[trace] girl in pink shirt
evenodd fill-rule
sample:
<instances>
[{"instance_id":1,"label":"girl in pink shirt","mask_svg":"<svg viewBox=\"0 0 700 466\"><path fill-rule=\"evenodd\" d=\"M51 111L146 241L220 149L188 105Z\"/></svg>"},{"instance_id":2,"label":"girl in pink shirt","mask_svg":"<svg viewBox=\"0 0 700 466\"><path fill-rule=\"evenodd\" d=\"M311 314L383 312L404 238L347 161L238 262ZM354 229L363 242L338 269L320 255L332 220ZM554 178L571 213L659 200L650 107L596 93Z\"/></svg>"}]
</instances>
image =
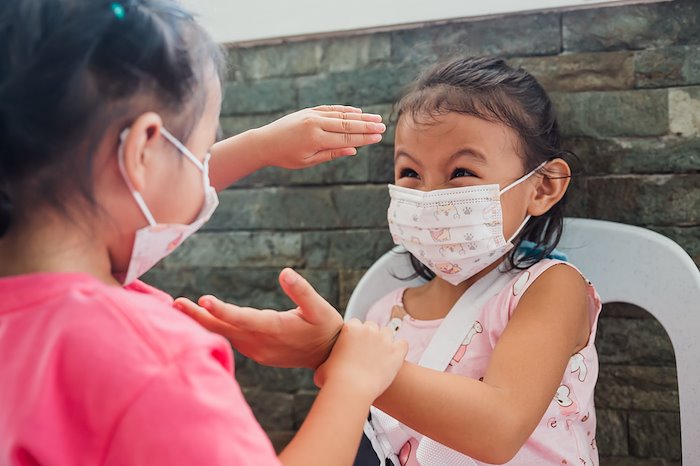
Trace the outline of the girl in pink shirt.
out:
<instances>
[{"instance_id":1,"label":"girl in pink shirt","mask_svg":"<svg viewBox=\"0 0 700 466\"><path fill-rule=\"evenodd\" d=\"M369 406L392 380L406 352L405 344L393 343L390 330L354 321L340 330L338 315L319 324L328 330L320 341L304 340L313 348L286 359L283 364L316 368L316 381L323 386L301 430L278 458L244 400L233 376L233 358L229 344L173 308L171 298L137 279L207 221L219 202L215 191L266 165L300 168L356 152L354 147L378 141L384 128L379 118L350 107L319 107L292 114L268 126L215 144L221 100L221 53L187 12L172 0L91 1L51 0L2 0L0 8L0 381L0 464L9 466L144 465L266 465L351 464ZM314 310L331 308L291 269L280 274L283 288L300 306L286 315L301 315L314 323ZM274 324L294 332L298 321L280 318Z\"/></svg>"},{"instance_id":2,"label":"girl in pink shirt","mask_svg":"<svg viewBox=\"0 0 700 466\"><path fill-rule=\"evenodd\" d=\"M593 287L573 265L552 258L563 227L563 211L572 170L566 160L571 154L562 148L553 105L540 84L524 70L511 68L500 58L465 58L437 66L419 78L398 103L395 142L395 184L389 186L388 225L395 242L404 247L417 275L426 281L421 286L393 291L370 308L367 319L387 328L409 343L408 359L389 388L376 401L355 466L445 466L493 464L530 465L598 465L593 393L599 367L594 342L601 303ZM206 297L203 308L181 301L201 322L235 340L243 339L239 330L261 325L265 317ZM262 339L277 352L299 337L269 330ZM475 312L463 320L452 320L471 305ZM432 352L441 345L452 352ZM227 328L221 324L227 320L236 324ZM437 335L459 336L441 340Z\"/></svg>"}]
</instances>

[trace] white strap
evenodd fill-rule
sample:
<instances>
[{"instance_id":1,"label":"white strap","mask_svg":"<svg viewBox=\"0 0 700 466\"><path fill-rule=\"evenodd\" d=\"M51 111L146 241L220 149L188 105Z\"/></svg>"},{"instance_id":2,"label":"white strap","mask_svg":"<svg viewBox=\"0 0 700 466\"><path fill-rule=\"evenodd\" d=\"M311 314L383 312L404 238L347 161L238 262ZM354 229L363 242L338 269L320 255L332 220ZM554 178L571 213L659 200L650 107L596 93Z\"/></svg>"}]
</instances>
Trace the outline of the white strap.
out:
<instances>
[{"instance_id":1,"label":"white strap","mask_svg":"<svg viewBox=\"0 0 700 466\"><path fill-rule=\"evenodd\" d=\"M397 456L393 451L398 451L409 438L403 434L400 423L392 417L373 407L369 407L372 417L372 422L366 420L363 429L375 452L380 461L380 466L385 466L388 458L394 465L399 466L400 463ZM383 418L379 420L378 416Z\"/></svg>"},{"instance_id":2,"label":"white strap","mask_svg":"<svg viewBox=\"0 0 700 466\"><path fill-rule=\"evenodd\" d=\"M512 277L511 273L503 272L497 267L472 285L455 303L431 339L419 362L420 366L440 371L445 371L452 358L456 353L486 302L504 288L507 283Z\"/></svg>"},{"instance_id":3,"label":"white strap","mask_svg":"<svg viewBox=\"0 0 700 466\"><path fill-rule=\"evenodd\" d=\"M446 465L455 466L477 466L477 463L471 458L459 452L449 448L427 437L423 436L419 443L416 453L416 459L419 464L423 466L442 466Z\"/></svg>"}]
</instances>

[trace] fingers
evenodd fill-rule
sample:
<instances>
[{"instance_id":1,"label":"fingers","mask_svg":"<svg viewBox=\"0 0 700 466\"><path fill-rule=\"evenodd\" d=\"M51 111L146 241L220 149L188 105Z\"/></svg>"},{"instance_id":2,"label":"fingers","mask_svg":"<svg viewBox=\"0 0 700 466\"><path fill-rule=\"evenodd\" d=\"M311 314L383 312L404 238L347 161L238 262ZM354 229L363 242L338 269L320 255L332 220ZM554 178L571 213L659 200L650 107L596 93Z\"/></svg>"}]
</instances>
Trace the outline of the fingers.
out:
<instances>
[{"instance_id":1,"label":"fingers","mask_svg":"<svg viewBox=\"0 0 700 466\"><path fill-rule=\"evenodd\" d=\"M326 112L337 112L358 113L362 113L362 110L359 108L351 106L339 105L323 105L311 108L314 110Z\"/></svg>"},{"instance_id":2,"label":"fingers","mask_svg":"<svg viewBox=\"0 0 700 466\"><path fill-rule=\"evenodd\" d=\"M321 388L322 388L325 383L326 377L324 366L322 366L317 370L315 371L313 377L313 381L316 387Z\"/></svg>"},{"instance_id":3,"label":"fingers","mask_svg":"<svg viewBox=\"0 0 700 466\"><path fill-rule=\"evenodd\" d=\"M329 319L335 319L338 314L335 308L328 303L303 277L290 268L284 268L280 274L279 280L282 288L289 298L298 305L303 318L311 323L320 323Z\"/></svg>"},{"instance_id":4,"label":"fingers","mask_svg":"<svg viewBox=\"0 0 700 466\"><path fill-rule=\"evenodd\" d=\"M408 342L404 340L395 340L394 343L394 348L397 353L397 357L399 357L400 361L404 361L408 352L409 346L408 347Z\"/></svg>"},{"instance_id":5,"label":"fingers","mask_svg":"<svg viewBox=\"0 0 700 466\"><path fill-rule=\"evenodd\" d=\"M317 163L326 162L338 159L344 157L353 156L357 154L357 149L353 148L345 148L341 149L332 149L321 151L313 155L313 163Z\"/></svg>"},{"instance_id":6,"label":"fingers","mask_svg":"<svg viewBox=\"0 0 700 466\"><path fill-rule=\"evenodd\" d=\"M376 322L372 321L367 321L363 322L356 318L351 318L345 325L350 328L360 328L364 327L364 328L372 331L373 332L379 332L380 330Z\"/></svg>"},{"instance_id":7,"label":"fingers","mask_svg":"<svg viewBox=\"0 0 700 466\"><path fill-rule=\"evenodd\" d=\"M232 304L226 303L211 295L204 295L199 300L199 305L203 308L215 318L241 331L250 332L257 332L274 329L278 325L277 312L273 311L259 310L254 308L240 307Z\"/></svg>"},{"instance_id":8,"label":"fingers","mask_svg":"<svg viewBox=\"0 0 700 466\"><path fill-rule=\"evenodd\" d=\"M323 158L320 156L329 157L333 154L335 158L346 155L354 155L350 149L378 143L382 140L382 134L358 134L340 133L324 132L319 139L320 146L326 149L317 152L307 159L307 163L319 163L322 161L332 160L332 158Z\"/></svg>"},{"instance_id":9,"label":"fingers","mask_svg":"<svg viewBox=\"0 0 700 466\"><path fill-rule=\"evenodd\" d=\"M351 113L339 111L321 111L316 114L319 116L329 120L348 121L358 121L378 123L382 122L382 116L378 114L364 113Z\"/></svg>"},{"instance_id":10,"label":"fingers","mask_svg":"<svg viewBox=\"0 0 700 466\"><path fill-rule=\"evenodd\" d=\"M336 119L324 118L321 122L321 127L324 131L332 133L366 134L383 133L386 131L386 125L380 122L375 122L361 121L346 119Z\"/></svg>"},{"instance_id":11,"label":"fingers","mask_svg":"<svg viewBox=\"0 0 700 466\"><path fill-rule=\"evenodd\" d=\"M187 315L193 319L208 330L227 337L231 330L230 326L215 317L208 312L208 310L198 305L186 298L177 298L173 305L175 308Z\"/></svg>"}]
</instances>

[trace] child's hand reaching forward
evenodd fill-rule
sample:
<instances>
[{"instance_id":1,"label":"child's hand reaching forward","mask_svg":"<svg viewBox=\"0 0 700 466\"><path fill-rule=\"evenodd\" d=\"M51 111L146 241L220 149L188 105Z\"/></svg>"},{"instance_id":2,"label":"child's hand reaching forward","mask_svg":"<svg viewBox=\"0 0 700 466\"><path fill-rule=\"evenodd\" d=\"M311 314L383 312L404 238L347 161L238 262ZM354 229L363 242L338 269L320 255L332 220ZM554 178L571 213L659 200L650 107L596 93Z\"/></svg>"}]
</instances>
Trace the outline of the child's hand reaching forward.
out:
<instances>
[{"instance_id":1,"label":"child's hand reaching forward","mask_svg":"<svg viewBox=\"0 0 700 466\"><path fill-rule=\"evenodd\" d=\"M363 113L359 108L337 105L328 105L304 109L288 115L258 129L258 145L260 157L266 160L266 164L291 169L299 169L309 167L338 158L357 154L356 148L381 141L385 126L380 115Z\"/></svg>"},{"instance_id":2,"label":"child's hand reaching forward","mask_svg":"<svg viewBox=\"0 0 700 466\"><path fill-rule=\"evenodd\" d=\"M358 392L366 394L371 402L384 392L392 382L401 366L407 353L408 345L404 340L394 341L392 331L386 327L379 328L375 322L367 322L363 323L355 318L345 324L327 361L319 367L315 374L314 381L320 387L329 384L351 387Z\"/></svg>"}]
</instances>

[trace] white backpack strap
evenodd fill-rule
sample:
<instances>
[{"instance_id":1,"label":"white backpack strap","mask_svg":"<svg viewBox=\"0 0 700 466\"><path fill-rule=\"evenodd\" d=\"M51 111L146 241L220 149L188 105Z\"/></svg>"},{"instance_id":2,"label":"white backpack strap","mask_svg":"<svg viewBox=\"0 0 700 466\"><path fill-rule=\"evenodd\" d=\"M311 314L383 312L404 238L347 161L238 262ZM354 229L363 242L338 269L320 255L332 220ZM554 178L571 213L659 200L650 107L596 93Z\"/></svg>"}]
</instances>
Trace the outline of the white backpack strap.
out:
<instances>
[{"instance_id":1,"label":"white backpack strap","mask_svg":"<svg viewBox=\"0 0 700 466\"><path fill-rule=\"evenodd\" d=\"M421 466L442 466L446 465L455 466L477 466L477 463L471 458L465 455L447 447L427 437L423 436L419 443L416 453L416 459Z\"/></svg>"},{"instance_id":2,"label":"white backpack strap","mask_svg":"<svg viewBox=\"0 0 700 466\"><path fill-rule=\"evenodd\" d=\"M364 431L380 461L381 466L386 465L386 459L391 460L394 465L399 466L398 458L394 452L399 450L405 443L410 438L402 428L401 424L395 419L377 408L370 407L371 421L366 421L364 427Z\"/></svg>"},{"instance_id":3,"label":"white backpack strap","mask_svg":"<svg viewBox=\"0 0 700 466\"><path fill-rule=\"evenodd\" d=\"M502 290L513 277L510 273L501 271L497 267L470 287L457 301L451 309L431 339L419 362L420 366L440 371L445 371L452 358L456 353L486 302Z\"/></svg>"}]
</instances>

